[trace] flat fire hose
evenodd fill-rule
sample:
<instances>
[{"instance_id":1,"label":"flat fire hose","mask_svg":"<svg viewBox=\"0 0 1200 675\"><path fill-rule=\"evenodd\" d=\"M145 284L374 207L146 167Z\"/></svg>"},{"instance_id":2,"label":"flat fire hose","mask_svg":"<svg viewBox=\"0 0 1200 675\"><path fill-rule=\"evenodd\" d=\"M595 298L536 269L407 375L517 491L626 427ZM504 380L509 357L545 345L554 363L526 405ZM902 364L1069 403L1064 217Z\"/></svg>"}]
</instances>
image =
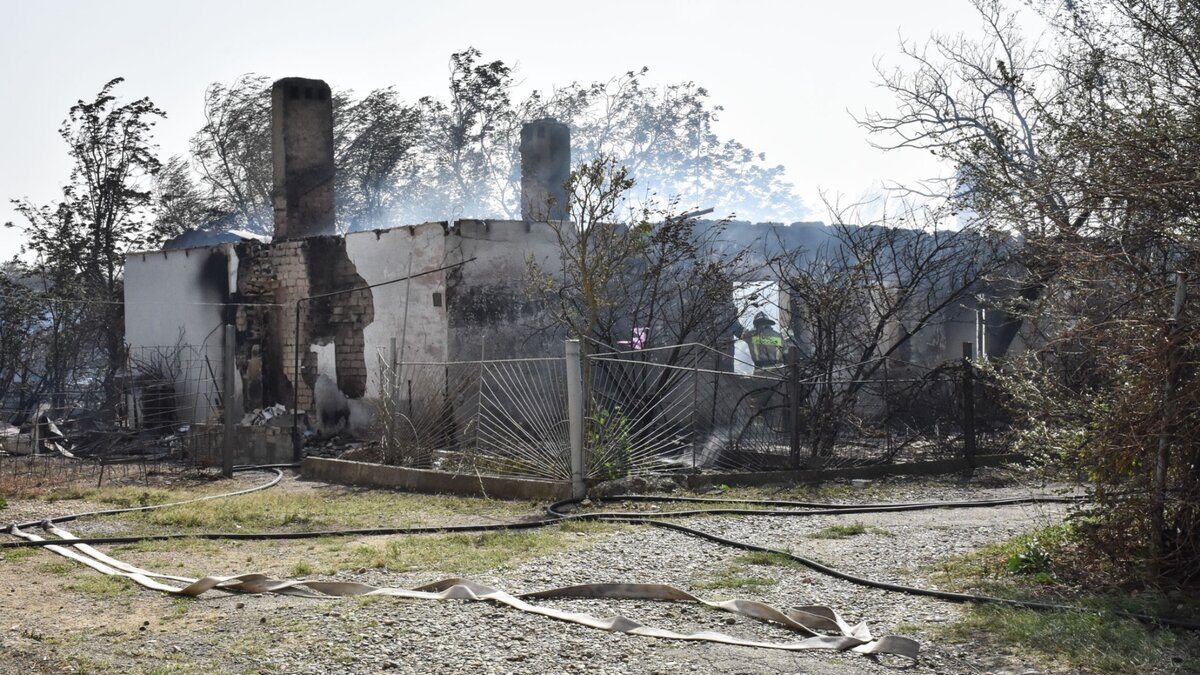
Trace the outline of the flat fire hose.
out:
<instances>
[{"instance_id":1,"label":"flat fire hose","mask_svg":"<svg viewBox=\"0 0 1200 675\"><path fill-rule=\"evenodd\" d=\"M259 573L222 577L209 576L197 579L157 574L129 565L82 543L72 543L76 536L47 522L42 526L62 543L44 545L49 550L87 566L103 574L128 578L145 588L180 596L195 597L212 590L251 593L272 593L316 598L362 596L386 596L422 600L468 600L496 602L521 611L601 630L671 640L704 642L792 651L823 650L852 651L863 654L888 654L916 660L920 645L912 639L897 636L873 637L864 622L851 627L832 608L821 606L799 607L784 611L764 603L748 600L709 601L669 585L603 583L571 586L515 595L461 578L451 578L413 589L379 587L363 583L273 579ZM713 631L682 633L646 625L624 616L598 617L587 613L569 612L532 604L525 599L553 599L557 598L617 599L689 602L785 627L808 637L794 642L767 642L743 639ZM49 541L12 525L8 532L29 541ZM175 587L160 580L187 584Z\"/></svg>"}]
</instances>

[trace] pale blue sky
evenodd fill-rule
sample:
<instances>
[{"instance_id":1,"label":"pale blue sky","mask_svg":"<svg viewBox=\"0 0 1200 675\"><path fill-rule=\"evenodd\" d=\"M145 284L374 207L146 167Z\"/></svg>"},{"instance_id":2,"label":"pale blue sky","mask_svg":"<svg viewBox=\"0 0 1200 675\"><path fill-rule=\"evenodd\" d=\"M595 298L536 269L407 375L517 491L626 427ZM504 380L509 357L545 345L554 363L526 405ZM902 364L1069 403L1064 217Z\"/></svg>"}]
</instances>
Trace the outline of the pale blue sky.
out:
<instances>
[{"instance_id":1,"label":"pale blue sky","mask_svg":"<svg viewBox=\"0 0 1200 675\"><path fill-rule=\"evenodd\" d=\"M57 128L74 101L93 96L110 77L126 77L119 93L129 98L147 95L169 113L156 134L162 157L186 152L188 137L201 126L203 90L212 81L229 82L244 73L323 78L332 85L362 92L393 84L404 99L445 92L449 54L474 45L488 58L517 64L524 90L607 78L645 65L656 84L690 79L709 89L713 101L726 107L717 129L787 166L788 174L810 206L819 209L819 191L855 199L886 179L908 181L945 172L926 155L911 152L886 155L871 148L849 113L890 107L892 99L875 85L874 59L895 64L899 35L922 40L932 32L975 32L975 13L966 0L818 2L747 0L552 2L538 0L421 2L208 0L201 2L150 0L58 1L6 0L0 25L0 71L4 94L0 120L0 222L17 219L7 200L18 196L44 203L55 198L70 169ZM17 249L14 230L0 230L0 255L7 257Z\"/></svg>"}]
</instances>

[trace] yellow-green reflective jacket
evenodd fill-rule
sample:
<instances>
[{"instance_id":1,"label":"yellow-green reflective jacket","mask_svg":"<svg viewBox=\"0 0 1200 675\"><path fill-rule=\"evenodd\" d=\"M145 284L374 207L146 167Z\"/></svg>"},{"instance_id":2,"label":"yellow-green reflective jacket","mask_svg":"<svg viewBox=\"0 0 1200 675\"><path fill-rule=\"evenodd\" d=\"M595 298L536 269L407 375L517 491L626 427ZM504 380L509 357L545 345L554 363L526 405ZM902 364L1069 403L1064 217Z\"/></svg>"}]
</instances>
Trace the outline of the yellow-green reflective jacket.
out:
<instances>
[{"instance_id":1,"label":"yellow-green reflective jacket","mask_svg":"<svg viewBox=\"0 0 1200 675\"><path fill-rule=\"evenodd\" d=\"M782 335L773 329L765 329L752 333L748 341L751 357L756 367L761 368L779 366L784 364L783 341Z\"/></svg>"}]
</instances>

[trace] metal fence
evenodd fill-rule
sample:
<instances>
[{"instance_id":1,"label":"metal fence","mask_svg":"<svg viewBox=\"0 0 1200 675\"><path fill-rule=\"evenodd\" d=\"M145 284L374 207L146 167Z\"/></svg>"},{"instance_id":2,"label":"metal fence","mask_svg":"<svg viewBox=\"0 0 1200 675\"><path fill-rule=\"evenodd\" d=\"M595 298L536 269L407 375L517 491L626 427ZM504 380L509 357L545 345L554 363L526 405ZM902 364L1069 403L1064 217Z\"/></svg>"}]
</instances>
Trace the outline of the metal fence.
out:
<instances>
[{"instance_id":1,"label":"metal fence","mask_svg":"<svg viewBox=\"0 0 1200 675\"><path fill-rule=\"evenodd\" d=\"M575 368L583 394L579 414L579 442L582 447L581 478L602 480L641 474L706 471L757 471L913 462L968 456L1007 449L1008 434L989 388L972 380L965 361L929 370L898 362L881 364L868 379L852 380L835 371L813 376L797 366L747 375L730 372L729 356L698 344L657 349L596 352L584 356ZM390 363L379 357L381 392L377 421L382 459L389 463L462 472L567 480L572 477L571 411L568 402L568 373L573 372L570 357L442 363Z\"/></svg>"},{"instance_id":2,"label":"metal fence","mask_svg":"<svg viewBox=\"0 0 1200 675\"><path fill-rule=\"evenodd\" d=\"M102 482L106 478L166 470L165 463L194 459L202 449L220 444L218 425L207 424L221 415L221 396L212 355L207 346L177 345L131 349L121 370L107 374L103 369L83 370L69 382L52 384L41 381L19 382L0 405L0 487L63 484L80 481Z\"/></svg>"},{"instance_id":3,"label":"metal fence","mask_svg":"<svg viewBox=\"0 0 1200 675\"><path fill-rule=\"evenodd\" d=\"M381 355L379 363L381 388L376 424L381 442L381 456L386 463L423 468L437 468L456 472L523 476L561 480L570 477L564 358L550 358L440 363L430 362L389 365Z\"/></svg>"}]
</instances>

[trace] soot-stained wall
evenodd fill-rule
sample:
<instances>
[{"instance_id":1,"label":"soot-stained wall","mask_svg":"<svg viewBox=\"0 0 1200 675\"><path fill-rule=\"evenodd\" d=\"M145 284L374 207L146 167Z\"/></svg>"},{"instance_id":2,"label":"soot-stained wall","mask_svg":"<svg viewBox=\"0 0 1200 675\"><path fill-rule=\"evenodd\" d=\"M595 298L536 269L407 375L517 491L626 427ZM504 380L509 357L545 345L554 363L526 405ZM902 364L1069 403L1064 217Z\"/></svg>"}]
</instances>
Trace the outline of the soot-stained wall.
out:
<instances>
[{"instance_id":1,"label":"soot-stained wall","mask_svg":"<svg viewBox=\"0 0 1200 675\"><path fill-rule=\"evenodd\" d=\"M485 359L561 356L564 335L543 306L530 300L527 290L529 261L554 274L561 266L555 234L547 224L537 222L466 220L450 224L439 222L358 233L263 243L251 240L217 247L131 255L126 269L127 333L131 346L173 344L181 338L185 344L208 343L214 371L220 373L220 325L230 319L237 327L236 360L244 409L251 410L281 403L291 409L294 397L321 431L328 433L344 428L360 431L368 429L394 339L399 362L428 364ZM914 359L923 361L956 346L960 332L973 330L967 314L913 345ZM379 284L469 260L461 267L302 304L299 341L295 339L296 302L303 298ZM760 234L764 227L733 225L729 232L732 243ZM822 232L814 226L787 233L810 244L821 240ZM297 349L301 365L300 378L294 376Z\"/></svg>"},{"instance_id":2,"label":"soot-stained wall","mask_svg":"<svg viewBox=\"0 0 1200 675\"><path fill-rule=\"evenodd\" d=\"M130 255L126 261L127 336L132 347L208 343L214 372L221 373L221 326L230 321L237 327L235 356L244 411L281 404L291 409L294 399L320 430L327 433L346 428L361 430L369 425L372 411L369 401L381 392L381 371L396 340L397 357L407 362L441 363L450 359L448 303L453 294L444 271L370 289L364 288L452 264L461 247L447 251L447 240L453 236L447 223L430 223L411 227L264 243L250 240L228 245ZM299 340L296 335L297 301L300 305ZM215 409L194 420L210 419ZM296 378L296 354L301 368Z\"/></svg>"},{"instance_id":3,"label":"soot-stained wall","mask_svg":"<svg viewBox=\"0 0 1200 675\"><path fill-rule=\"evenodd\" d=\"M390 360L391 340L397 340L397 359L407 362L446 362L449 358L447 324L447 275L441 271L386 285L373 290L375 319L364 328L365 351L368 362L366 394L374 397L380 392L380 358ZM418 225L350 234L345 238L347 254L367 284L379 284L447 266L448 225L442 221Z\"/></svg>"},{"instance_id":4,"label":"soot-stained wall","mask_svg":"<svg viewBox=\"0 0 1200 675\"><path fill-rule=\"evenodd\" d=\"M133 361L152 360L157 355L167 355L180 348L180 370L175 389L177 400L184 402L175 413L176 422L191 423L207 420L216 410L212 373L222 373L222 327L227 319L227 299L230 282L228 261L233 247L220 246L195 249L131 254L127 259L124 284L126 338Z\"/></svg>"},{"instance_id":5,"label":"soot-stained wall","mask_svg":"<svg viewBox=\"0 0 1200 675\"><path fill-rule=\"evenodd\" d=\"M453 361L552 356L562 355L565 335L540 304L532 301L528 292L529 262L533 261L545 272L557 273L561 267L557 238L545 222L463 220L456 222L456 232L448 241L447 261L455 262L476 259L451 273L449 284L449 356Z\"/></svg>"}]
</instances>

